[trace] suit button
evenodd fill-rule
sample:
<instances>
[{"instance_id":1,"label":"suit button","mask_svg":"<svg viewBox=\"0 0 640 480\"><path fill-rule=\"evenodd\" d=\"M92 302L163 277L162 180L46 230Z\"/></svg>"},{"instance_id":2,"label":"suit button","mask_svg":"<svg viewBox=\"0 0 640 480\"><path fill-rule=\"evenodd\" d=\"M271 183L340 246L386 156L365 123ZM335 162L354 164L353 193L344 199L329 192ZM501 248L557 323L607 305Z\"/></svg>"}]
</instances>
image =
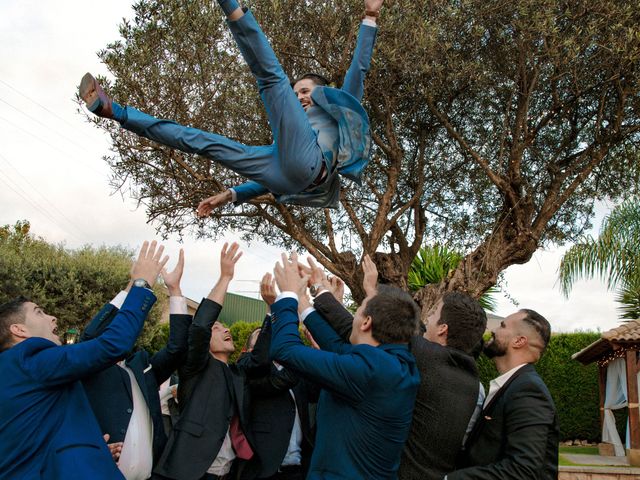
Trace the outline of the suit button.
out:
<instances>
[{"instance_id":1,"label":"suit button","mask_svg":"<svg viewBox=\"0 0 640 480\"><path fill-rule=\"evenodd\" d=\"M131 414L133 410L130 408L128 408L127 411L128 414Z\"/></svg>"},{"instance_id":2,"label":"suit button","mask_svg":"<svg viewBox=\"0 0 640 480\"><path fill-rule=\"evenodd\" d=\"M127 429L124 428L120 429L120 433L123 434L127 433L126 432L126 430Z\"/></svg>"}]
</instances>

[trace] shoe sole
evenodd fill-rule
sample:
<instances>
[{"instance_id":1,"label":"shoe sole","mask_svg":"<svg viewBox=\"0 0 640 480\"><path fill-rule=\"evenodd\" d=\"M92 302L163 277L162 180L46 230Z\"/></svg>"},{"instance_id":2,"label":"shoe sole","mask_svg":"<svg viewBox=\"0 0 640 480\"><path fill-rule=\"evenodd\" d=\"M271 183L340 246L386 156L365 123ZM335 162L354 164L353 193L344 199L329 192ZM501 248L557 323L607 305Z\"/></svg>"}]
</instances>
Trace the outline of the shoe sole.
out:
<instances>
[{"instance_id":1,"label":"shoe sole","mask_svg":"<svg viewBox=\"0 0 640 480\"><path fill-rule=\"evenodd\" d=\"M79 93L80 97L84 100L87 107L91 112L95 112L102 107L101 102L97 92L96 85L96 80L90 73L86 73L82 78L79 89Z\"/></svg>"}]
</instances>

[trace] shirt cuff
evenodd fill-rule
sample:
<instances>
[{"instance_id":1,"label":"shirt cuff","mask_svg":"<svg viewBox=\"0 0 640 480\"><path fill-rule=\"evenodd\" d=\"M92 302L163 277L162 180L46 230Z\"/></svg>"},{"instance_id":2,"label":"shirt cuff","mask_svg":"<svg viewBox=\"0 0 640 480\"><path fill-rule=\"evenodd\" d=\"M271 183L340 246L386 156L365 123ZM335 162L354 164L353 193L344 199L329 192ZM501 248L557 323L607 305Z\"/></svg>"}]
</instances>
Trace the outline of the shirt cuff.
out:
<instances>
[{"instance_id":1,"label":"shirt cuff","mask_svg":"<svg viewBox=\"0 0 640 480\"><path fill-rule=\"evenodd\" d=\"M376 22L369 19L363 19L362 22L363 25L366 25L372 27L377 27L377 23Z\"/></svg>"},{"instance_id":2,"label":"shirt cuff","mask_svg":"<svg viewBox=\"0 0 640 480\"><path fill-rule=\"evenodd\" d=\"M115 307L119 309L121 308L128 294L129 293L123 290L118 293L113 299L110 303Z\"/></svg>"},{"instance_id":3,"label":"shirt cuff","mask_svg":"<svg viewBox=\"0 0 640 480\"><path fill-rule=\"evenodd\" d=\"M290 298L294 299L298 302L298 297L296 293L291 291L282 291L276 298L276 302L284 298Z\"/></svg>"},{"instance_id":4,"label":"shirt cuff","mask_svg":"<svg viewBox=\"0 0 640 480\"><path fill-rule=\"evenodd\" d=\"M322 295L328 293L330 293L330 291L326 289L322 288L321 288L314 298L314 299L317 298Z\"/></svg>"},{"instance_id":5,"label":"shirt cuff","mask_svg":"<svg viewBox=\"0 0 640 480\"><path fill-rule=\"evenodd\" d=\"M308 307L300 314L300 318L304 323L304 321L308 315L309 315L315 311L315 308L313 307Z\"/></svg>"},{"instance_id":6,"label":"shirt cuff","mask_svg":"<svg viewBox=\"0 0 640 480\"><path fill-rule=\"evenodd\" d=\"M231 202L235 203L237 200L237 195L236 191L232 188L230 188L231 196Z\"/></svg>"},{"instance_id":7,"label":"shirt cuff","mask_svg":"<svg viewBox=\"0 0 640 480\"><path fill-rule=\"evenodd\" d=\"M184 296L171 296L169 300L169 314L178 314L187 315L188 311L186 299Z\"/></svg>"}]
</instances>

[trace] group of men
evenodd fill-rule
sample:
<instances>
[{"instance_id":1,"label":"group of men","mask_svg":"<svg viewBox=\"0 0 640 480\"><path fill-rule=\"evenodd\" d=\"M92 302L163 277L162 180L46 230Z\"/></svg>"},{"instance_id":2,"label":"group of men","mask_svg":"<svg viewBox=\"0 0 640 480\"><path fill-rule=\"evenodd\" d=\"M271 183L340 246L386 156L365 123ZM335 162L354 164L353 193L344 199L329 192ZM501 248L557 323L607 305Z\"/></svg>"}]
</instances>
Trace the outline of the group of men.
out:
<instances>
[{"instance_id":1,"label":"group of men","mask_svg":"<svg viewBox=\"0 0 640 480\"><path fill-rule=\"evenodd\" d=\"M0 367L8 380L0 395L0 479L47 479L68 478L212 480L217 479L489 479L518 478L549 479L557 477L558 430L554 404L546 387L533 368L549 341L550 324L536 312L522 309L503 320L483 349L493 359L501 375L492 381L486 398L478 377L474 356L481 351L487 316L476 300L457 291L446 294L421 324L419 309L411 297L397 288L377 284L375 264L366 256L363 262L365 298L353 316L342 304L336 287L312 261L304 267L294 254L283 258L261 282L261 293L270 310L260 329L251 335L245 351L236 363L228 363L236 347L228 329L217 320L240 253L236 243L222 247L219 279L194 316L187 315L180 287L184 261L183 253L172 273L163 269L162 246L144 244L131 273L131 283L89 323L78 344L60 346L55 319L24 298L0 306ZM132 349L154 299L150 288L160 272L170 292L170 332L167 346L154 355ZM167 439L162 422L158 388L177 369L179 416ZM306 346L299 335L300 320L317 348Z\"/></svg>"},{"instance_id":2,"label":"group of men","mask_svg":"<svg viewBox=\"0 0 640 480\"><path fill-rule=\"evenodd\" d=\"M236 363L229 363L235 347L231 333L217 320L240 253L237 244L223 246L220 261L220 278L191 318L180 287L184 264L182 251L175 270L166 272L162 246L145 243L131 272L131 283L92 319L77 344L61 346L55 319L25 297L0 305L0 367L6 380L0 398L0 479L120 479L135 480L302 479L551 479L557 477L558 425L552 398L533 366L543 353L550 338L550 324L535 311L521 310L504 319L483 348L494 359L500 376L492 381L487 395L478 378L475 359L482 350L487 317L477 301L460 292L446 293L422 323L419 308L408 294L396 288L377 284L376 267L367 256L363 259L365 298L353 316L341 303L339 289L313 262L302 266L295 255L283 258L261 282L261 293L270 311ZM149 115L113 102L89 73L81 79L80 95L94 114L117 121L128 130L171 147L203 155L249 178L248 182L203 200L196 211L201 217L231 201L240 203L270 192L280 202L316 207L337 207L340 193L340 176L359 182L369 158L371 143L368 118L361 104L383 0L367 0L354 57L341 89L332 88L323 76L307 73L291 84L254 17L234 0L217 0L228 18L230 29L258 84L274 139L271 145L255 147ZM151 288L160 273L170 293L170 331L167 346L153 355L133 348L154 298ZM171 428L165 428L159 390L177 370L179 384L165 389L175 394L178 413ZM300 320L314 348L306 346L299 335Z\"/></svg>"}]
</instances>

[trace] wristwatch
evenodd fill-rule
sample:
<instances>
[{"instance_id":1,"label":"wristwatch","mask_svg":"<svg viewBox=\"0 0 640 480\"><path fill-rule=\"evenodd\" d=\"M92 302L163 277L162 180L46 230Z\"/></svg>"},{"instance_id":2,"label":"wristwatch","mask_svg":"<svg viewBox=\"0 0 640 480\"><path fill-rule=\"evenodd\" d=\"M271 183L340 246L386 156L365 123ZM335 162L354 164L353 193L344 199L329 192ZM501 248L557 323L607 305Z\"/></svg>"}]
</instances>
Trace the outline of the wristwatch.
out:
<instances>
[{"instance_id":1,"label":"wristwatch","mask_svg":"<svg viewBox=\"0 0 640 480\"><path fill-rule=\"evenodd\" d=\"M133 281L133 286L144 288L151 290L152 287L151 286L146 280L142 278L138 278Z\"/></svg>"},{"instance_id":2,"label":"wristwatch","mask_svg":"<svg viewBox=\"0 0 640 480\"><path fill-rule=\"evenodd\" d=\"M322 284L313 284L309 289L311 296L315 298L316 296L320 291L322 287Z\"/></svg>"}]
</instances>

